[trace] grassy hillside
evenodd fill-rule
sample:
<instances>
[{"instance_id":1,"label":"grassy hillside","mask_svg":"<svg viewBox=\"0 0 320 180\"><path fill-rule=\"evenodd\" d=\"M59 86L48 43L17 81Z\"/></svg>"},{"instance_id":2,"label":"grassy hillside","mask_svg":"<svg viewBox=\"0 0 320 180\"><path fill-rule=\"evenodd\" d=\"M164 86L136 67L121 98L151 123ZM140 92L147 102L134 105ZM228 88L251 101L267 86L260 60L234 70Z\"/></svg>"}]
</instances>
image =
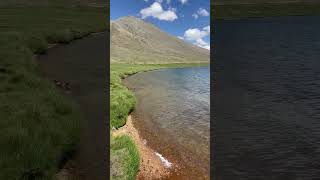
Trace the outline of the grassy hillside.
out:
<instances>
[{"instance_id":1,"label":"grassy hillside","mask_svg":"<svg viewBox=\"0 0 320 180\"><path fill-rule=\"evenodd\" d=\"M0 129L1 134L0 139L0 179L52 179L55 174L58 170L62 166L66 159L77 147L79 127L79 121L81 114L78 110L77 105L70 100L63 96L61 92L50 82L41 77L35 58L33 53L42 53L46 51L49 43L67 43L74 39L82 37L87 35L91 32L100 31L107 27L105 9L89 7L50 7L52 6L39 7L31 6L30 7L9 5L11 6L1 7L0 16ZM1 1L2 4L10 1Z\"/></svg>"},{"instance_id":2,"label":"grassy hillside","mask_svg":"<svg viewBox=\"0 0 320 180\"><path fill-rule=\"evenodd\" d=\"M132 63L152 64L175 63L186 63L205 62L209 62L209 51L186 42L168 34L162 31L155 26L140 19L133 17L123 17L111 23L111 63L127 63L134 64Z\"/></svg>"},{"instance_id":3,"label":"grassy hillside","mask_svg":"<svg viewBox=\"0 0 320 180\"><path fill-rule=\"evenodd\" d=\"M292 16L313 15L320 15L320 3L315 1L310 3L311 2L295 2L277 1L277 3L272 3L264 1L256 1L259 3L249 3L246 1L235 0L231 1L227 1L222 3L217 2L214 6L212 3L212 9L214 9L213 16L217 19L239 18L250 17L261 17L284 16Z\"/></svg>"}]
</instances>

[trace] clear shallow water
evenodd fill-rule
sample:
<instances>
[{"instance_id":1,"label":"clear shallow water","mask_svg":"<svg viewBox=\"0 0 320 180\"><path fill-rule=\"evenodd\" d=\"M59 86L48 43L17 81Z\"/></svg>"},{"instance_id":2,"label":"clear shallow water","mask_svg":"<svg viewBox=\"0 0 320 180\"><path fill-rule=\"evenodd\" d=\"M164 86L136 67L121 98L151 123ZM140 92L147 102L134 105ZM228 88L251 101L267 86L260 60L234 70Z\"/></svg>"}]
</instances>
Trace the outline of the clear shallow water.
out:
<instances>
[{"instance_id":1,"label":"clear shallow water","mask_svg":"<svg viewBox=\"0 0 320 180\"><path fill-rule=\"evenodd\" d=\"M147 139L147 143L153 147L162 154L170 161L177 164L183 168L189 171L183 175L199 179L208 178L209 174L209 158L210 154L209 150L210 134L210 90L209 67L199 67L195 68L164 69L140 73L129 77L124 81L128 87L133 90L138 100L135 113L139 120L135 124L142 133L143 137ZM192 164L192 171L190 165L187 164Z\"/></svg>"},{"instance_id":2,"label":"clear shallow water","mask_svg":"<svg viewBox=\"0 0 320 180\"><path fill-rule=\"evenodd\" d=\"M280 18L272 18L243 20L217 21L215 25L215 41L216 45L214 70L215 74L214 81L215 85L213 96L213 108L214 119L213 123L214 139L213 143L214 149L214 174L215 180L311 180L320 178L320 32L320 17L282 17Z\"/></svg>"}]
</instances>

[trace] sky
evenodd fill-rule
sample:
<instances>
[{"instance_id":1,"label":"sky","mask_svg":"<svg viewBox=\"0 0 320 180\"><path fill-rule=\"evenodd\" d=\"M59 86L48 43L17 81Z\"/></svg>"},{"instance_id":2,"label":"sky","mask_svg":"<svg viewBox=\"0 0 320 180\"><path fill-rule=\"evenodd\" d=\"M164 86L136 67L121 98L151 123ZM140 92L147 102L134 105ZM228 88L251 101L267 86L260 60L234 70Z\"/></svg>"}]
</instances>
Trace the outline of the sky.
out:
<instances>
[{"instance_id":1,"label":"sky","mask_svg":"<svg viewBox=\"0 0 320 180\"><path fill-rule=\"evenodd\" d=\"M110 0L110 8L111 12L110 16L111 20L115 20L121 17L128 16L134 16L138 18L142 19L155 25L164 31L179 38L203 48L210 49L210 0Z\"/></svg>"}]
</instances>

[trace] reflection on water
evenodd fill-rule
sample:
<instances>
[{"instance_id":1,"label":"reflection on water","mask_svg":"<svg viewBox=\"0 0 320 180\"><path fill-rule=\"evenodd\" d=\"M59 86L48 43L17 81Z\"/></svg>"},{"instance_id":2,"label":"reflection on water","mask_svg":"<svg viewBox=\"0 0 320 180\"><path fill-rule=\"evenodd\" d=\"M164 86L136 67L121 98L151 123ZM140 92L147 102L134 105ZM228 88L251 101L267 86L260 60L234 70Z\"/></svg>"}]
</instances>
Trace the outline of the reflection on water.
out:
<instances>
[{"instance_id":1,"label":"reflection on water","mask_svg":"<svg viewBox=\"0 0 320 180\"><path fill-rule=\"evenodd\" d=\"M282 17L280 18L262 18L246 20L217 21L215 25L215 34L216 50L214 67L216 81L213 96L214 100L213 109L215 117L213 125L215 138L214 143L214 159L215 169L214 176L216 180L302 180L319 179L320 175L320 72L320 17Z\"/></svg>"},{"instance_id":2,"label":"reflection on water","mask_svg":"<svg viewBox=\"0 0 320 180\"><path fill-rule=\"evenodd\" d=\"M194 175L208 177L209 175L209 141L210 119L210 90L209 67L196 67L193 68L163 69L149 72L141 73L128 77L125 82L128 87L133 89L138 100L136 111L137 116L139 117L138 128L144 134L146 139L159 151L170 159L177 159L178 163L185 164L193 164L195 171Z\"/></svg>"}]
</instances>

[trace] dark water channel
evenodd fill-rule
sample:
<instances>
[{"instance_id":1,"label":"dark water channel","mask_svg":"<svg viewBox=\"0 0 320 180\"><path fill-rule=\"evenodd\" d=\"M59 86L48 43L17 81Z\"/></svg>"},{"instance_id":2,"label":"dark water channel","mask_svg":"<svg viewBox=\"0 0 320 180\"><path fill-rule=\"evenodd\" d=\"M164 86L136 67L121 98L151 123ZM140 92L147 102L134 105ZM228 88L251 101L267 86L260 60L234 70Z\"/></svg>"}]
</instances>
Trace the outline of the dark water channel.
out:
<instances>
[{"instance_id":1,"label":"dark water channel","mask_svg":"<svg viewBox=\"0 0 320 180\"><path fill-rule=\"evenodd\" d=\"M320 179L320 32L320 17L304 17L282 17L241 20L215 21L215 58L214 69L215 73L213 95L213 120L214 170L213 174L216 180L307 180Z\"/></svg>"}]
</instances>

